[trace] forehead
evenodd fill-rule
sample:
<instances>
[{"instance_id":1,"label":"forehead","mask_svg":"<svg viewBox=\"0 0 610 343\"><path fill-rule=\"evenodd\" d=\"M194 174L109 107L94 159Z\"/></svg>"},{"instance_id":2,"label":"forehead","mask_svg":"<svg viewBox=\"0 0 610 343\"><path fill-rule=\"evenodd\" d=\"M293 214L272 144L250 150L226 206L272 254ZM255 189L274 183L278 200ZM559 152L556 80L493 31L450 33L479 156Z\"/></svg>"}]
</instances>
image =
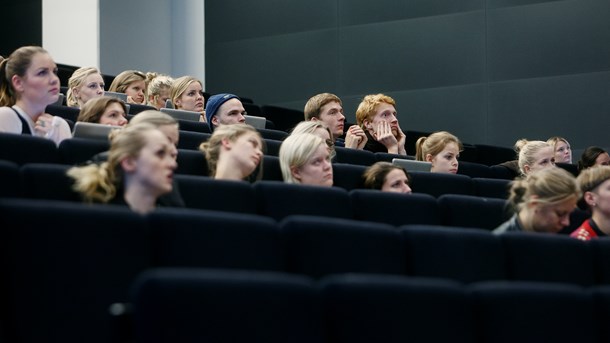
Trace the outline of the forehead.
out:
<instances>
[{"instance_id":1,"label":"forehead","mask_svg":"<svg viewBox=\"0 0 610 343\"><path fill-rule=\"evenodd\" d=\"M338 109L338 110L342 109L342 106L336 101L330 101L330 102L324 105L320 108L320 111L323 112L329 111L332 109Z\"/></svg>"},{"instance_id":2,"label":"forehead","mask_svg":"<svg viewBox=\"0 0 610 343\"><path fill-rule=\"evenodd\" d=\"M237 111L241 112L245 110L240 100L236 99L237 98L233 98L223 103L218 110L218 114L224 114L233 111Z\"/></svg>"},{"instance_id":3,"label":"forehead","mask_svg":"<svg viewBox=\"0 0 610 343\"><path fill-rule=\"evenodd\" d=\"M123 108L120 104L116 102L112 102L106 106L104 113L115 111L123 112Z\"/></svg>"},{"instance_id":4,"label":"forehead","mask_svg":"<svg viewBox=\"0 0 610 343\"><path fill-rule=\"evenodd\" d=\"M168 137L162 132L158 129L153 129L151 130L150 130L145 133L146 141L146 147L150 148L154 148L170 143Z\"/></svg>"},{"instance_id":5,"label":"forehead","mask_svg":"<svg viewBox=\"0 0 610 343\"><path fill-rule=\"evenodd\" d=\"M194 90L202 90L202 88L201 84L198 83L200 82L193 81L186 87L185 91Z\"/></svg>"},{"instance_id":6,"label":"forehead","mask_svg":"<svg viewBox=\"0 0 610 343\"><path fill-rule=\"evenodd\" d=\"M389 180L403 179L407 179L406 175L403 171L399 169L393 168L386 176L386 181Z\"/></svg>"},{"instance_id":7,"label":"forehead","mask_svg":"<svg viewBox=\"0 0 610 343\"><path fill-rule=\"evenodd\" d=\"M48 53L39 52L32 55L32 57L30 67L31 68L50 67L54 68L56 67L55 63L51 57Z\"/></svg>"},{"instance_id":8,"label":"forehead","mask_svg":"<svg viewBox=\"0 0 610 343\"><path fill-rule=\"evenodd\" d=\"M534 154L532 155L537 159L550 158L554 156L554 153L552 148L550 147L546 147L542 148Z\"/></svg>"},{"instance_id":9,"label":"forehead","mask_svg":"<svg viewBox=\"0 0 610 343\"><path fill-rule=\"evenodd\" d=\"M393 105L383 102L379 104L378 104L375 109L375 115L378 115L384 112L388 111L394 113L396 112L395 108Z\"/></svg>"},{"instance_id":10,"label":"forehead","mask_svg":"<svg viewBox=\"0 0 610 343\"><path fill-rule=\"evenodd\" d=\"M99 73L93 73L88 75L87 75L84 80L84 83L94 82L103 82L103 78L102 77Z\"/></svg>"},{"instance_id":11,"label":"forehead","mask_svg":"<svg viewBox=\"0 0 610 343\"><path fill-rule=\"evenodd\" d=\"M457 144L454 142L450 142L448 143L447 143L442 151L443 153L448 152L450 152L456 154L460 151L459 150Z\"/></svg>"}]
</instances>

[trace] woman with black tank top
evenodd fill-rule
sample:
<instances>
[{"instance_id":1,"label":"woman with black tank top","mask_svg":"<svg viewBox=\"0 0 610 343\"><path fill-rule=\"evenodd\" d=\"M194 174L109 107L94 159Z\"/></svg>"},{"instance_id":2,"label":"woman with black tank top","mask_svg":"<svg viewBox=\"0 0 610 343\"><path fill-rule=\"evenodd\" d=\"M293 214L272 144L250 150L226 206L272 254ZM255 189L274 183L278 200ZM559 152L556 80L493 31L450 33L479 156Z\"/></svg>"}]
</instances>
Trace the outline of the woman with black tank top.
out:
<instances>
[{"instance_id":1,"label":"woman with black tank top","mask_svg":"<svg viewBox=\"0 0 610 343\"><path fill-rule=\"evenodd\" d=\"M72 136L68 123L62 118L45 113L46 106L57 101L60 89L60 83L57 73L57 66L46 50L37 46L25 46L16 50L6 59L0 62L0 132L26 134L48 138L58 144L63 140Z\"/></svg>"}]
</instances>

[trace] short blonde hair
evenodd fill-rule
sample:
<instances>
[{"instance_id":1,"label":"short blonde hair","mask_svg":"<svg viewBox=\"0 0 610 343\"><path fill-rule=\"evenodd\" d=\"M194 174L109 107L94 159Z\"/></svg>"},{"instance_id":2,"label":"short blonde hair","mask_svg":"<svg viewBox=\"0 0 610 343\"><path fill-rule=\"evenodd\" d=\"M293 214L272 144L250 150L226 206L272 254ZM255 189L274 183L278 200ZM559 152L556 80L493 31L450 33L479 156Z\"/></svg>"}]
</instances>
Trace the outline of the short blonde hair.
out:
<instances>
[{"instance_id":1,"label":"short blonde hair","mask_svg":"<svg viewBox=\"0 0 610 343\"><path fill-rule=\"evenodd\" d=\"M149 101L149 97L152 96L156 99L160 94L161 90L166 89L171 89L174 79L168 75L158 74L153 72L149 72L146 74L147 80L147 96L146 101L149 106L157 107Z\"/></svg>"},{"instance_id":2,"label":"short blonde hair","mask_svg":"<svg viewBox=\"0 0 610 343\"><path fill-rule=\"evenodd\" d=\"M433 133L427 137L420 137L416 142L416 160L425 161L427 155L429 154L433 156L437 155L444 150L447 144L454 143L458 146L458 150L461 151L463 150L463 146L460 140L454 135L446 131L440 131Z\"/></svg>"},{"instance_id":3,"label":"short blonde hair","mask_svg":"<svg viewBox=\"0 0 610 343\"><path fill-rule=\"evenodd\" d=\"M508 201L517 212L522 210L526 204L534 200L549 205L559 203L571 197L580 198L581 193L580 188L574 176L562 168L546 168L531 173L525 178L512 181Z\"/></svg>"},{"instance_id":4,"label":"short blonde hair","mask_svg":"<svg viewBox=\"0 0 610 343\"><path fill-rule=\"evenodd\" d=\"M280 166L285 183L300 183L292 174L291 168L300 168L306 164L309 159L316 151L320 145L327 147L326 142L319 136L309 133L300 133L296 134L292 134L283 141L280 148L279 155Z\"/></svg>"},{"instance_id":5,"label":"short blonde hair","mask_svg":"<svg viewBox=\"0 0 610 343\"><path fill-rule=\"evenodd\" d=\"M200 144L199 149L201 151L205 154L209 172L212 177L216 174L217 166L221 151L222 140L227 139L232 142L236 140L241 136L247 133L254 133L261 141L263 152L265 148L265 143L260 134L255 128L248 124L238 123L240 124L223 125L216 128L213 133L207 141ZM263 160L261 159L259 166L259 171L257 177L259 180L262 176Z\"/></svg>"},{"instance_id":6,"label":"short blonde hair","mask_svg":"<svg viewBox=\"0 0 610 343\"><path fill-rule=\"evenodd\" d=\"M320 111L322 107L331 102L336 102L342 105L342 102L340 98L334 94L330 93L320 93L310 98L305 105L304 110L304 120L309 121L313 118L320 118Z\"/></svg>"},{"instance_id":7,"label":"short blonde hair","mask_svg":"<svg viewBox=\"0 0 610 343\"><path fill-rule=\"evenodd\" d=\"M395 106L395 100L389 96L380 93L381 94L366 95L361 102L358 107L356 113L356 117L357 123L360 127L364 129L364 120L372 121L375 115L376 109L379 104L386 103Z\"/></svg>"},{"instance_id":8,"label":"short blonde hair","mask_svg":"<svg viewBox=\"0 0 610 343\"><path fill-rule=\"evenodd\" d=\"M291 134L308 133L315 134L315 132L318 128L325 130L329 133L330 140L326 141L327 145L328 145L331 159L332 159L336 156L336 152L334 144L332 140L333 135L328 126L321 121L302 121L295 126L291 132Z\"/></svg>"},{"instance_id":9,"label":"short blonde hair","mask_svg":"<svg viewBox=\"0 0 610 343\"><path fill-rule=\"evenodd\" d=\"M67 106L76 107L78 106L78 101L75 97L73 93L73 88L77 88L83 86L85 80L89 75L96 74L101 74L97 68L91 67L81 67L73 72L71 76L68 81L68 90L66 96L66 102Z\"/></svg>"}]
</instances>

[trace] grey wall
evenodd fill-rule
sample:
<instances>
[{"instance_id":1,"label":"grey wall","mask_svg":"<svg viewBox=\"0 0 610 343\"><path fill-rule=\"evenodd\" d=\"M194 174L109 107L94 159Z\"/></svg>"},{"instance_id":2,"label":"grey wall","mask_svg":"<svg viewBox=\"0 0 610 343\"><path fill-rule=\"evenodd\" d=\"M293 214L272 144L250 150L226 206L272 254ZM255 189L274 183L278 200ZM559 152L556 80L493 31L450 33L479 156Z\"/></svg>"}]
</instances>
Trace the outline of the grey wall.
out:
<instances>
[{"instance_id":1,"label":"grey wall","mask_svg":"<svg viewBox=\"0 0 610 343\"><path fill-rule=\"evenodd\" d=\"M209 92L233 92L252 99L259 104L272 104L301 110L309 96L321 92L332 92L342 97L349 122L355 121L354 112L361 98L366 94L382 92L396 98L402 130L450 130L465 142L511 146L517 138L545 139L553 135L566 136L576 150L591 145L610 146L607 135L610 106L610 2L606 0L545 1L525 0L311 0L306 2L263 0L248 2L237 0L206 0L206 85Z\"/></svg>"}]
</instances>

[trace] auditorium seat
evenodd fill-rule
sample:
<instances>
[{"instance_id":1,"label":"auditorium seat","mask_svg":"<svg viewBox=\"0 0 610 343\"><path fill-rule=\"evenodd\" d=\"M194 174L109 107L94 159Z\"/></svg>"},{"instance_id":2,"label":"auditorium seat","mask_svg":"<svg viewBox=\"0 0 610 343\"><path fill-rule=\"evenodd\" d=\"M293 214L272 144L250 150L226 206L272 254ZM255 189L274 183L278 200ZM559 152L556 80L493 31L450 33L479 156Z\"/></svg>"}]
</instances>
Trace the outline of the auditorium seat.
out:
<instances>
[{"instance_id":1,"label":"auditorium seat","mask_svg":"<svg viewBox=\"0 0 610 343\"><path fill-rule=\"evenodd\" d=\"M491 171L488 166L474 162L463 161L460 159L458 169L458 174L468 176L472 178L486 178L491 177Z\"/></svg>"},{"instance_id":2,"label":"auditorium seat","mask_svg":"<svg viewBox=\"0 0 610 343\"><path fill-rule=\"evenodd\" d=\"M363 175L366 170L366 166L342 163L333 163L333 186L338 187L345 189L349 191L355 189L362 188L364 187L363 180Z\"/></svg>"},{"instance_id":3,"label":"auditorium seat","mask_svg":"<svg viewBox=\"0 0 610 343\"><path fill-rule=\"evenodd\" d=\"M196 175L201 176L208 176L209 172L206 160L205 159L205 155L201 152L197 150L182 149L178 149L177 162L177 169L175 170L176 174Z\"/></svg>"},{"instance_id":4,"label":"auditorium seat","mask_svg":"<svg viewBox=\"0 0 610 343\"><path fill-rule=\"evenodd\" d=\"M394 274L403 275L405 271L405 256L399 233L394 227L384 224L334 218L328 218L312 216L289 216L279 223L281 234L283 238L287 269L288 272L302 274L316 278L335 273L361 273Z\"/></svg>"},{"instance_id":5,"label":"auditorium seat","mask_svg":"<svg viewBox=\"0 0 610 343\"><path fill-rule=\"evenodd\" d=\"M384 192L378 190L360 189L350 190L350 195L355 219L390 224L396 226L408 224L423 224L438 225L441 223L439 207L435 198L426 194L403 194Z\"/></svg>"},{"instance_id":6,"label":"auditorium seat","mask_svg":"<svg viewBox=\"0 0 610 343\"><path fill-rule=\"evenodd\" d=\"M270 139L279 141L283 141L288 135L288 133L284 131L273 129L257 129L257 130L261 135L264 139Z\"/></svg>"},{"instance_id":7,"label":"auditorium seat","mask_svg":"<svg viewBox=\"0 0 610 343\"><path fill-rule=\"evenodd\" d=\"M321 292L324 300L327 322L328 342L344 343L397 342L440 342L467 343L475 341L475 331L470 301L466 293L459 284L447 280L403 277L390 275L343 275L324 278L321 283Z\"/></svg>"},{"instance_id":8,"label":"auditorium seat","mask_svg":"<svg viewBox=\"0 0 610 343\"><path fill-rule=\"evenodd\" d=\"M416 158L413 156L409 156L398 154L379 152L374 153L377 162L378 161L392 162L394 158L403 159L409 159L413 160Z\"/></svg>"},{"instance_id":9,"label":"auditorium seat","mask_svg":"<svg viewBox=\"0 0 610 343\"><path fill-rule=\"evenodd\" d=\"M262 180L271 181L283 181L283 178L279 160L280 159L276 156L263 155L263 173Z\"/></svg>"},{"instance_id":10,"label":"auditorium seat","mask_svg":"<svg viewBox=\"0 0 610 343\"><path fill-rule=\"evenodd\" d=\"M52 140L40 137L28 135L8 133L0 133L0 146L3 147L0 151L0 160L7 160L22 165L28 163L59 163L59 156L56 145Z\"/></svg>"},{"instance_id":11,"label":"auditorium seat","mask_svg":"<svg viewBox=\"0 0 610 343\"><path fill-rule=\"evenodd\" d=\"M127 303L129 286L138 273L149 267L149 243L145 218L124 207L108 205L89 205L55 201L35 201L23 199L0 200L0 241L4 242L0 254L3 272L2 285L9 293L8 305L5 309L10 315L10 324L6 327L12 342L64 342L68 343L87 342L97 343L118 341L116 324L109 312L113 304Z\"/></svg>"},{"instance_id":12,"label":"auditorium seat","mask_svg":"<svg viewBox=\"0 0 610 343\"><path fill-rule=\"evenodd\" d=\"M464 175L443 173L422 172L413 171L409 172L412 191L415 193L423 193L438 197L444 194L454 194L473 195L475 194L473 181L470 177Z\"/></svg>"},{"instance_id":13,"label":"auditorium seat","mask_svg":"<svg viewBox=\"0 0 610 343\"><path fill-rule=\"evenodd\" d=\"M194 131L180 130L179 135L178 149L198 150L200 145L204 142L208 140L211 135L212 134L199 132Z\"/></svg>"},{"instance_id":14,"label":"auditorium seat","mask_svg":"<svg viewBox=\"0 0 610 343\"><path fill-rule=\"evenodd\" d=\"M369 166L377 162L375 154L371 152L366 150L362 150L352 149L341 147L335 147L336 155L333 162L341 163L354 164L366 166Z\"/></svg>"},{"instance_id":15,"label":"auditorium seat","mask_svg":"<svg viewBox=\"0 0 610 343\"><path fill-rule=\"evenodd\" d=\"M292 109L269 105L262 105L261 108L264 117L273 122L277 130L289 132L300 122L304 120L304 115L303 111L296 110Z\"/></svg>"},{"instance_id":16,"label":"auditorium seat","mask_svg":"<svg viewBox=\"0 0 610 343\"><path fill-rule=\"evenodd\" d=\"M153 249L153 264L158 267L184 267L250 269L284 271L284 263L282 245L277 224L274 220L266 217L246 214L239 211L229 214L223 212L169 208L162 208L148 215L148 220L151 230ZM240 195L236 194L235 199Z\"/></svg>"},{"instance_id":17,"label":"auditorium seat","mask_svg":"<svg viewBox=\"0 0 610 343\"><path fill-rule=\"evenodd\" d=\"M510 184L511 181L506 179L490 178L478 178L472 178L473 184L474 182L475 193L477 196L494 198L507 199L509 194Z\"/></svg>"},{"instance_id":18,"label":"auditorium seat","mask_svg":"<svg viewBox=\"0 0 610 343\"><path fill-rule=\"evenodd\" d=\"M71 189L75 181L66 174L71 166L62 164L35 164L33 163L22 166L20 171L21 175L21 184L23 196L32 199L37 199L58 200L80 202L82 201L80 195Z\"/></svg>"},{"instance_id":19,"label":"auditorium seat","mask_svg":"<svg viewBox=\"0 0 610 343\"><path fill-rule=\"evenodd\" d=\"M596 280L597 284L606 285L610 285L610 263L606 262L610 260L610 239L606 238L598 238L587 243L590 244L593 251L593 257L595 261L595 265L597 276Z\"/></svg>"},{"instance_id":20,"label":"auditorium seat","mask_svg":"<svg viewBox=\"0 0 610 343\"><path fill-rule=\"evenodd\" d=\"M486 165L491 166L503 163L507 161L514 160L516 157L516 153L513 149L506 147L496 146L484 144L474 144L477 151L477 162Z\"/></svg>"},{"instance_id":21,"label":"auditorium seat","mask_svg":"<svg viewBox=\"0 0 610 343\"><path fill-rule=\"evenodd\" d=\"M441 221L443 225L450 226L478 228L491 231L510 218L513 212L508 210L507 203L504 199L490 198L486 198L477 196L453 194L446 194L441 196L437 199L441 215Z\"/></svg>"},{"instance_id":22,"label":"auditorium seat","mask_svg":"<svg viewBox=\"0 0 610 343\"><path fill-rule=\"evenodd\" d=\"M62 141L57 149L58 151L61 163L72 165L82 164L92 159L97 154L108 151L110 147L110 143L107 141L90 139L80 138L71 138Z\"/></svg>"},{"instance_id":23,"label":"auditorium seat","mask_svg":"<svg viewBox=\"0 0 610 343\"><path fill-rule=\"evenodd\" d=\"M491 175L490 176L494 178L503 179L513 180L517 177L519 177L519 173L517 173L513 170L505 166L501 165L494 165L490 166Z\"/></svg>"},{"instance_id":24,"label":"auditorium seat","mask_svg":"<svg viewBox=\"0 0 610 343\"><path fill-rule=\"evenodd\" d=\"M600 342L598 327L607 325L598 325L598 319L595 315L595 309L591 293L583 291L579 286L561 284L525 282L491 282L477 284L472 287L473 310L477 315L477 331L481 342L497 343L512 342L583 342L587 343Z\"/></svg>"},{"instance_id":25,"label":"auditorium seat","mask_svg":"<svg viewBox=\"0 0 610 343\"><path fill-rule=\"evenodd\" d=\"M512 280L536 281L545 282L562 282L575 284L583 286L592 286L596 281L596 270L591 245L585 244L579 240L561 235L547 234L506 233L500 236L506 253L507 269L507 277Z\"/></svg>"},{"instance_id":26,"label":"auditorium seat","mask_svg":"<svg viewBox=\"0 0 610 343\"><path fill-rule=\"evenodd\" d=\"M48 105L45 109L45 113L47 113L54 116L58 116L71 121L75 123L81 110L77 107L73 107L60 105Z\"/></svg>"},{"instance_id":27,"label":"auditorium seat","mask_svg":"<svg viewBox=\"0 0 610 343\"><path fill-rule=\"evenodd\" d=\"M0 160L0 197L17 197L21 196L22 190L21 192L20 170L19 165L14 162L9 161L5 160Z\"/></svg>"},{"instance_id":28,"label":"auditorium seat","mask_svg":"<svg viewBox=\"0 0 610 343\"><path fill-rule=\"evenodd\" d=\"M465 228L422 225L406 225L400 227L400 232L404 238L407 266L407 274L412 276L450 279L464 283L470 283L489 280L506 280L504 251L499 237L481 230Z\"/></svg>"},{"instance_id":29,"label":"auditorium seat","mask_svg":"<svg viewBox=\"0 0 610 343\"><path fill-rule=\"evenodd\" d=\"M198 132L205 133L211 133L211 132L207 123L188 120L178 119L176 119L179 125L179 129L181 130Z\"/></svg>"},{"instance_id":30,"label":"auditorium seat","mask_svg":"<svg viewBox=\"0 0 610 343\"><path fill-rule=\"evenodd\" d=\"M134 115L136 115L141 112L147 110L152 110L156 111L157 110L155 107L147 105L141 104L129 103L129 111L128 109L129 114Z\"/></svg>"},{"instance_id":31,"label":"auditorium seat","mask_svg":"<svg viewBox=\"0 0 610 343\"><path fill-rule=\"evenodd\" d=\"M302 343L321 342L325 341L322 312L319 297L311 279L300 276L279 273L246 271L236 272L218 270L192 269L155 269L142 274L134 284L132 291L135 316L136 342L158 343L214 342L218 343L249 342L283 343L287 342Z\"/></svg>"},{"instance_id":32,"label":"auditorium seat","mask_svg":"<svg viewBox=\"0 0 610 343\"><path fill-rule=\"evenodd\" d=\"M176 174L175 178L186 207L196 209L212 210L255 214L257 210L255 194L252 185L246 181L218 180L205 176L186 175Z\"/></svg>"},{"instance_id":33,"label":"auditorium seat","mask_svg":"<svg viewBox=\"0 0 610 343\"><path fill-rule=\"evenodd\" d=\"M258 207L258 213L279 220L289 215L299 214L323 216L349 219L353 218L352 208L350 202L350 198L347 191L338 187L327 187L285 183L277 181L257 181L254 185Z\"/></svg>"},{"instance_id":34,"label":"auditorium seat","mask_svg":"<svg viewBox=\"0 0 610 343\"><path fill-rule=\"evenodd\" d=\"M577 177L579 173L578 166L574 164L566 163L556 163L556 166L563 169L567 171L575 177Z\"/></svg>"},{"instance_id":35,"label":"auditorium seat","mask_svg":"<svg viewBox=\"0 0 610 343\"><path fill-rule=\"evenodd\" d=\"M279 151L282 143L283 142L278 140L272 139L264 139L265 145L265 149L266 149L264 153L266 155L275 156L279 156Z\"/></svg>"}]
</instances>

